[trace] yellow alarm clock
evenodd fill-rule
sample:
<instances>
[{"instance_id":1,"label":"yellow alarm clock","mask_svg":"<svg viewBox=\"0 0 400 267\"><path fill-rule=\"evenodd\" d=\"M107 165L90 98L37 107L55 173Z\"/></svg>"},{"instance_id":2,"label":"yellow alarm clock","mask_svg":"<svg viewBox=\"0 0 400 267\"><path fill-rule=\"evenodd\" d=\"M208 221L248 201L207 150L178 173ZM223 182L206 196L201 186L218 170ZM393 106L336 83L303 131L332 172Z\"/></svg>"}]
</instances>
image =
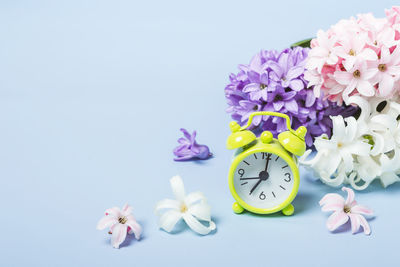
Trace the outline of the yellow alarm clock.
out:
<instances>
[{"instance_id":1,"label":"yellow alarm clock","mask_svg":"<svg viewBox=\"0 0 400 267\"><path fill-rule=\"evenodd\" d=\"M231 134L227 140L227 149L238 149L229 170L229 187L232 195L236 201L232 206L234 213L241 213L245 210L259 214L268 214L280 211L285 215L292 215L294 211L294 207L291 203L297 194L299 186L299 174L297 156L304 154L306 148L304 138L308 129L301 125L296 131L291 128L290 118L286 114L264 111L266 112L254 112L249 117L247 125L242 127L237 123L233 121L230 124ZM258 139L254 133L246 129L250 126L254 116L259 116L261 115L276 116L286 119L286 123L288 131L283 132L278 135L278 139L275 139L270 131L264 131Z\"/></svg>"}]
</instances>

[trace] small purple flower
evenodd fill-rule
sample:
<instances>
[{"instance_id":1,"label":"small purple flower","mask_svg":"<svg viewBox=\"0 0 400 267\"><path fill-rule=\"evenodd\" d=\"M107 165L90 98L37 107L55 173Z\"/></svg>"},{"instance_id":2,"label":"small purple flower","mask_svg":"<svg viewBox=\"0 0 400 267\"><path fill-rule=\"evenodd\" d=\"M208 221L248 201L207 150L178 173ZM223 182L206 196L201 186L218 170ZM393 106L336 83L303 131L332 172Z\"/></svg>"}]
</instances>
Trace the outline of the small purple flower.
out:
<instances>
[{"instance_id":1,"label":"small purple flower","mask_svg":"<svg viewBox=\"0 0 400 267\"><path fill-rule=\"evenodd\" d=\"M269 63L269 67L271 68L270 75L271 80L285 88L288 87L295 91L299 91L305 87L304 83L299 77L304 74L304 63L295 65L295 60L289 57L291 55L288 53L282 53L277 62L271 61Z\"/></svg>"},{"instance_id":2,"label":"small purple flower","mask_svg":"<svg viewBox=\"0 0 400 267\"><path fill-rule=\"evenodd\" d=\"M193 131L192 135L189 134L187 130L186 130L182 128L180 129L183 133L185 138L179 138L178 141L180 145L174 149L173 153L175 154L176 158L173 159L176 161L183 161L193 159L207 159L213 155L209 152L209 148L205 145L198 145L195 139L196 137L196 131Z\"/></svg>"},{"instance_id":3,"label":"small purple flower","mask_svg":"<svg viewBox=\"0 0 400 267\"><path fill-rule=\"evenodd\" d=\"M249 93L250 99L254 101L258 101L262 99L262 100L267 101L267 89L269 82L268 72L266 72L267 64L263 64L261 58L260 54L257 54L251 61L248 68L244 67L243 69L248 71L248 78L250 82L243 88L243 92Z\"/></svg>"},{"instance_id":4,"label":"small purple flower","mask_svg":"<svg viewBox=\"0 0 400 267\"><path fill-rule=\"evenodd\" d=\"M298 113L298 106L295 99L293 98L297 95L295 91L287 90L280 86L277 86L275 90L271 92L269 92L269 97L270 101L264 106L269 110L278 112L281 111L283 107L284 108L288 111L293 113L296 114Z\"/></svg>"},{"instance_id":5,"label":"small purple flower","mask_svg":"<svg viewBox=\"0 0 400 267\"><path fill-rule=\"evenodd\" d=\"M307 146L311 148L314 138L324 133L331 135L332 122L329 115L341 115L345 117L353 115L357 109L353 107L339 106L328 100L323 100L323 96L316 98L312 87L308 88L308 84L304 77L304 68L309 49L300 47L296 47L292 49L286 49L280 52L273 50L271 51L263 50L254 56L248 65L239 65L239 73L230 75L230 83L226 86L225 91L228 105L227 112L241 125L245 125L251 113L257 111L274 111L286 114L290 117L294 129L302 125L308 128L306 139ZM257 116L253 118L252 129L258 132L265 130L271 131L275 136L281 132L286 130L286 124L282 118L267 116Z\"/></svg>"}]
</instances>

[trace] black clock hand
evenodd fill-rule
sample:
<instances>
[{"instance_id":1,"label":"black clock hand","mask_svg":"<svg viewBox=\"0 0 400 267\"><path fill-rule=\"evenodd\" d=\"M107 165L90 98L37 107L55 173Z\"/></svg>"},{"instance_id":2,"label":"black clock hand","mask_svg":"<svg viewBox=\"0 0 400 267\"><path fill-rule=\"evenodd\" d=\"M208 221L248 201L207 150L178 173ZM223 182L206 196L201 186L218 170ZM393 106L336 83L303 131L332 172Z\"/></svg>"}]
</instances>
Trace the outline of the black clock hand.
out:
<instances>
[{"instance_id":1,"label":"black clock hand","mask_svg":"<svg viewBox=\"0 0 400 267\"><path fill-rule=\"evenodd\" d=\"M266 163L265 172L267 172L268 168L269 160L270 162L270 154L268 154Z\"/></svg>"},{"instance_id":2,"label":"black clock hand","mask_svg":"<svg viewBox=\"0 0 400 267\"><path fill-rule=\"evenodd\" d=\"M260 178L259 180L254 186L251 190L249 194L250 196L252 193L263 180Z\"/></svg>"},{"instance_id":3,"label":"black clock hand","mask_svg":"<svg viewBox=\"0 0 400 267\"><path fill-rule=\"evenodd\" d=\"M252 177L250 178L240 178L240 180L246 180L257 179L261 179L258 177Z\"/></svg>"}]
</instances>

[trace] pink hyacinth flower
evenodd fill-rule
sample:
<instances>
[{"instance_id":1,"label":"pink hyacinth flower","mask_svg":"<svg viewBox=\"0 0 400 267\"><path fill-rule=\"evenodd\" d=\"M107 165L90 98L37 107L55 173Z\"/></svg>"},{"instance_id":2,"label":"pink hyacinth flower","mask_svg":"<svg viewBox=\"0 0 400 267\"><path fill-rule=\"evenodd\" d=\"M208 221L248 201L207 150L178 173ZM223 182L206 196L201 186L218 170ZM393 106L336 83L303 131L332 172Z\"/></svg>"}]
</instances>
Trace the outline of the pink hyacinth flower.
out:
<instances>
[{"instance_id":1,"label":"pink hyacinth flower","mask_svg":"<svg viewBox=\"0 0 400 267\"><path fill-rule=\"evenodd\" d=\"M328 219L327 223L327 227L330 231L334 231L339 227L344 224L350 219L351 226L353 234L357 232L361 225L363 229L365 234L369 235L371 232L369 225L367 221L363 215L373 215L373 211L363 206L356 204L358 203L354 200L355 196L354 191L351 189L346 187L342 187L342 190L348 193L346 201L341 195L333 193L326 194L319 202L320 206L322 206L321 210L325 212L329 211L333 211L333 212Z\"/></svg>"},{"instance_id":2,"label":"pink hyacinth flower","mask_svg":"<svg viewBox=\"0 0 400 267\"><path fill-rule=\"evenodd\" d=\"M105 210L105 216L98 222L97 227L98 230L102 230L109 227L109 233L112 234L111 243L114 248L119 248L120 244L126 239L127 233L131 234L133 233L136 239L139 241L142 230L141 226L137 222L132 214L132 207L127 204L125 204L122 209L115 207Z\"/></svg>"}]
</instances>

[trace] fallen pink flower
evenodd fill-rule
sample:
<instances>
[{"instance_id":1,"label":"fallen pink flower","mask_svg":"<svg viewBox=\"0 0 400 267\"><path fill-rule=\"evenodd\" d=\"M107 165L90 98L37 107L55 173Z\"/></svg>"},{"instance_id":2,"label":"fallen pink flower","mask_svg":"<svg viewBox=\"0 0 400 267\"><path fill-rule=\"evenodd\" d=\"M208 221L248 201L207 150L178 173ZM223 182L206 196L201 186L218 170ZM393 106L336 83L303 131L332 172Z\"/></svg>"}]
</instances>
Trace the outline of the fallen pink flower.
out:
<instances>
[{"instance_id":1,"label":"fallen pink flower","mask_svg":"<svg viewBox=\"0 0 400 267\"><path fill-rule=\"evenodd\" d=\"M127 204L125 204L122 209L115 207L105 210L105 216L98 222L97 227L98 230L102 230L110 226L109 234L112 234L111 243L114 248L119 248L120 244L126 239L127 233L131 234L133 233L136 239L139 241L142 230L141 226L137 222L132 214L132 207Z\"/></svg>"},{"instance_id":2,"label":"fallen pink flower","mask_svg":"<svg viewBox=\"0 0 400 267\"><path fill-rule=\"evenodd\" d=\"M353 234L357 232L361 225L363 229L365 234L369 235L371 232L369 225L367 221L363 215L373 215L373 211L370 209L360 205L354 200L355 196L354 191L351 189L346 187L342 187L342 190L348 193L346 201L341 195L333 193L326 194L319 202L320 206L322 206L321 210L325 212L329 211L333 211L333 212L328 219L327 224L327 228L331 231L333 231L339 227L344 224L350 219L351 226Z\"/></svg>"}]
</instances>

